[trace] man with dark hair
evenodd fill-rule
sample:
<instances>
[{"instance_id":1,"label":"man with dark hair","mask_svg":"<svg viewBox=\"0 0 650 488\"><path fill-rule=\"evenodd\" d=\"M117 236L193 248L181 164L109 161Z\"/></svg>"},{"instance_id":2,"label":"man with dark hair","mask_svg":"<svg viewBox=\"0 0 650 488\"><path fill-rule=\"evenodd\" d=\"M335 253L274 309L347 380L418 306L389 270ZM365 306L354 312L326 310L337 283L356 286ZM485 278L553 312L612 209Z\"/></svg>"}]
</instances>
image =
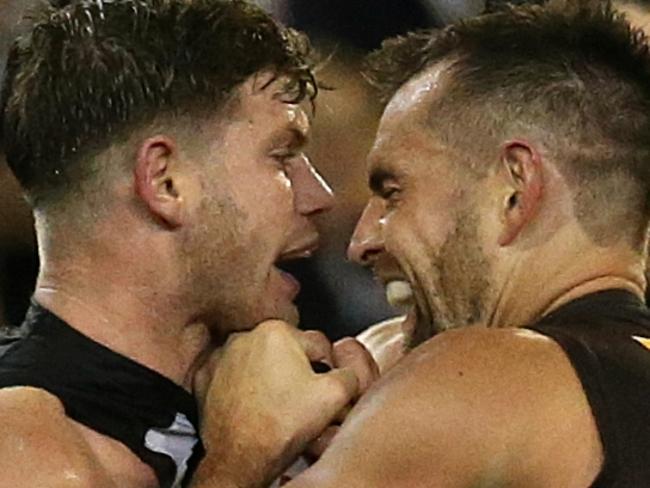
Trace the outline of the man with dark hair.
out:
<instances>
[{"instance_id":1,"label":"man with dark hair","mask_svg":"<svg viewBox=\"0 0 650 488\"><path fill-rule=\"evenodd\" d=\"M268 483L328 426L374 373L359 344L349 341L334 350L323 335L295 331L297 282L276 266L281 262L311 255L319 238L311 217L331 207L332 194L303 153L310 129L309 104L317 93L306 38L277 24L261 10L240 0L83 0L42 7L32 14L32 26L11 48L2 95L2 138L8 161L34 210L41 266L32 306L18 334L0 340L1 487L186 487L203 453L194 392L202 404L201 435L207 453L194 478L194 488ZM309 362L324 361L339 368L316 375ZM227 340L227 347L205 363L213 348Z\"/></svg>"},{"instance_id":2,"label":"man with dark hair","mask_svg":"<svg viewBox=\"0 0 650 488\"><path fill-rule=\"evenodd\" d=\"M650 57L646 40L606 4L575 0L516 9L472 19L433 35L418 33L387 42L371 59L370 77L390 96L368 161L372 195L355 231L349 251L351 258L371 267L412 309L404 324L415 349L378 382L353 410L323 458L288 487L406 487L637 488L650 486L650 313L642 301L650 203Z\"/></svg>"}]
</instances>

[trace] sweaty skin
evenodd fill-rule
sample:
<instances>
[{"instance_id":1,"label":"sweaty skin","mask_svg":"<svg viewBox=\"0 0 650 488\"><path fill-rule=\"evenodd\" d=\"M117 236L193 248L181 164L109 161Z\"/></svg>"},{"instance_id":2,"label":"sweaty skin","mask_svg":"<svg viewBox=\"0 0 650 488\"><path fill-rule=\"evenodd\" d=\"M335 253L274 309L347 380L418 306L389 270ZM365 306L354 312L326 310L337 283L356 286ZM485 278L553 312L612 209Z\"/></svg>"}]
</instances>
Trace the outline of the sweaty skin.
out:
<instances>
[{"instance_id":1,"label":"sweaty skin","mask_svg":"<svg viewBox=\"0 0 650 488\"><path fill-rule=\"evenodd\" d=\"M442 61L402 87L385 110L369 160L370 179L374 193L356 228L348 255L363 265L375 266L380 279L388 281L396 276L382 276L382 256L389 254L399 262L402 275L413 286L415 321L404 332L423 340L376 383L351 412L329 448L315 465L288 484L288 488L370 488L388 486L395 488L556 488L589 488L602 469L604 454L596 424L581 384L565 353L552 339L517 327L534 323L549 312L580 296L615 287L643 297L643 256L622 241L600 248L586 235L575 214L571 191L558 167L526 139L503 143L500 166L477 183L458 173L453 148L446 147L426 125L428 107L436 97L442 97L453 76ZM482 295L483 320L474 325L463 300L474 292L483 276L472 263L489 271L492 282ZM461 215L466 228L459 232Z\"/></svg>"},{"instance_id":2,"label":"sweaty skin","mask_svg":"<svg viewBox=\"0 0 650 488\"><path fill-rule=\"evenodd\" d=\"M82 240L37 221L42 264L34 299L91 339L162 374L190 392L195 388L203 406L201 432L208 453L197 474L193 487L263 485L279 474L357 398L374 374L370 358L336 353L324 336L295 330L297 314L293 301L299 286L275 267L277 261L309 256L317 246L317 231L310 218L333 205L332 193L311 165L303 150L309 132L309 119L303 108L277 98L280 81L260 91L258 82L272 75L263 71L241 85L239 103L226 124L220 114L200 127L191 141L198 147L184 147L182 139L159 133L133 137L136 141L134 170L111 183L112 206L93 228L93 239ZM0 439L1 487L47 488L157 488L158 482L152 469L121 443L70 420L59 399L40 389L19 387L0 390L0 414L4 427ZM201 381L194 377L210 351L209 331L218 336L249 330L232 336ZM309 363L331 357L332 372L315 374ZM155 227L151 221L168 223Z\"/></svg>"}]
</instances>

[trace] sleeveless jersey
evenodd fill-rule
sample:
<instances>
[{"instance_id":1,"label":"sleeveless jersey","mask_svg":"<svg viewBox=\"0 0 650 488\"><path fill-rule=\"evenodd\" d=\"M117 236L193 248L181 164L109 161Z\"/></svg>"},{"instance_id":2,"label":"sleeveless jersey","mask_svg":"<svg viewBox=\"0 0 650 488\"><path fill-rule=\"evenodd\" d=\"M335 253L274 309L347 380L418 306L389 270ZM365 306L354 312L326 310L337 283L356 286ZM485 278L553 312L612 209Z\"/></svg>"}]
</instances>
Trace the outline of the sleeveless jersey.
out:
<instances>
[{"instance_id":1,"label":"sleeveless jersey","mask_svg":"<svg viewBox=\"0 0 650 488\"><path fill-rule=\"evenodd\" d=\"M592 488L641 488L650 487L650 311L635 295L622 290L609 290L582 297L559 308L529 328L551 338L560 345L570 360L581 382L596 421L604 451L604 462L602 470Z\"/></svg>"},{"instance_id":2,"label":"sleeveless jersey","mask_svg":"<svg viewBox=\"0 0 650 488\"><path fill-rule=\"evenodd\" d=\"M95 342L34 302L22 326L18 329L0 334L0 387L27 386L43 389L57 397L64 406L67 416L99 433L120 441L154 470L162 488L179 488L187 486L192 473L204 452L198 433L197 407L193 397L178 385L156 372Z\"/></svg>"}]
</instances>

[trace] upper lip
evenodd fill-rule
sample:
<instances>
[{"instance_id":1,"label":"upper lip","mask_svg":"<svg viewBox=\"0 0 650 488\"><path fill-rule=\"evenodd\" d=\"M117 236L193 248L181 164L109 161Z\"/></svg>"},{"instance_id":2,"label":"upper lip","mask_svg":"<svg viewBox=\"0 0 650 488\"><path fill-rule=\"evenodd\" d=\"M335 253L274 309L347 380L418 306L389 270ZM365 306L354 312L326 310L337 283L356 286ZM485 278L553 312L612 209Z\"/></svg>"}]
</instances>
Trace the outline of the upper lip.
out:
<instances>
[{"instance_id":1,"label":"upper lip","mask_svg":"<svg viewBox=\"0 0 650 488\"><path fill-rule=\"evenodd\" d=\"M373 264L373 271L375 275L381 282L384 286L393 281L409 281L399 265L396 259L387 253L382 253Z\"/></svg>"},{"instance_id":2,"label":"upper lip","mask_svg":"<svg viewBox=\"0 0 650 488\"><path fill-rule=\"evenodd\" d=\"M292 246L280 254L276 262L283 262L298 259L311 257L319 245L319 240L318 236L309 236L309 237Z\"/></svg>"}]
</instances>

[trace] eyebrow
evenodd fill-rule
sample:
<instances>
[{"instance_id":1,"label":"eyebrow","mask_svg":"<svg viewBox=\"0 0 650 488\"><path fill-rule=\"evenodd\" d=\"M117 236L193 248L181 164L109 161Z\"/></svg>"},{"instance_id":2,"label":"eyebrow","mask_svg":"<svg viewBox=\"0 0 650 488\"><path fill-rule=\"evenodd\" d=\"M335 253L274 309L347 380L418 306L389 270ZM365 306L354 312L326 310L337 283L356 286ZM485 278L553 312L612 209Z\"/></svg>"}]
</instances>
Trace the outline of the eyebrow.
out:
<instances>
[{"instance_id":1,"label":"eyebrow","mask_svg":"<svg viewBox=\"0 0 650 488\"><path fill-rule=\"evenodd\" d=\"M370 188L373 193L378 194L382 192L384 184L387 180L396 178L395 177L394 173L386 168L379 167L371 169L369 176L368 184Z\"/></svg>"},{"instance_id":2,"label":"eyebrow","mask_svg":"<svg viewBox=\"0 0 650 488\"><path fill-rule=\"evenodd\" d=\"M291 134L292 138L292 145L300 147L307 145L309 141L309 133L301 130L295 127L291 127L288 129Z\"/></svg>"},{"instance_id":3,"label":"eyebrow","mask_svg":"<svg viewBox=\"0 0 650 488\"><path fill-rule=\"evenodd\" d=\"M309 134L293 126L290 125L278 131L272 136L272 145L276 146L287 141L287 135L288 137L288 147L293 148L301 148L308 144L309 140Z\"/></svg>"}]
</instances>

